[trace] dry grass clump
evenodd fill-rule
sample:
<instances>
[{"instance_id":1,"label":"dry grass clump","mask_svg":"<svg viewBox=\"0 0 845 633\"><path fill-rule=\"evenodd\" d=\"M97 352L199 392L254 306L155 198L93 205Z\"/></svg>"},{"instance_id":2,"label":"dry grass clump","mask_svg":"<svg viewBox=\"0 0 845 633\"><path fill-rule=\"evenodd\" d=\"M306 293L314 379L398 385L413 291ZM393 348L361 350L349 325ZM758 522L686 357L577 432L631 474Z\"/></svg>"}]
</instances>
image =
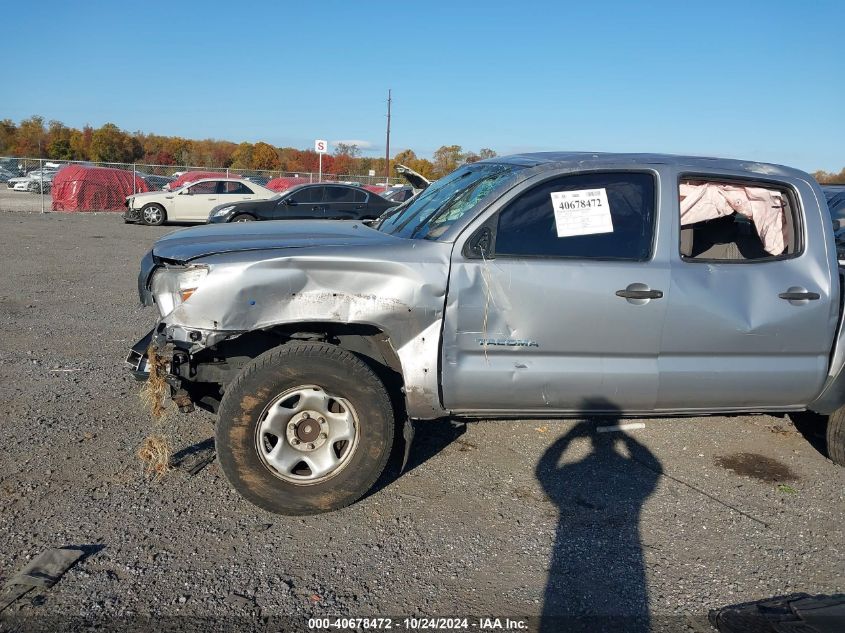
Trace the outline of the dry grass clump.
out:
<instances>
[{"instance_id":1,"label":"dry grass clump","mask_svg":"<svg viewBox=\"0 0 845 633\"><path fill-rule=\"evenodd\" d=\"M137 453L139 459L143 462L144 474L151 479L161 479L169 470L171 461L172 449L168 439L164 434L151 434L144 439Z\"/></svg>"},{"instance_id":2,"label":"dry grass clump","mask_svg":"<svg viewBox=\"0 0 845 633\"><path fill-rule=\"evenodd\" d=\"M172 448L164 428L165 423L173 407L167 407L167 398L169 391L169 386L165 379L167 360L159 354L155 346L151 345L148 349L149 376L140 393L141 399L145 407L149 409L153 422L153 432L144 439L136 454L143 463L144 473L150 479L160 479L169 471L171 462Z\"/></svg>"},{"instance_id":3,"label":"dry grass clump","mask_svg":"<svg viewBox=\"0 0 845 633\"><path fill-rule=\"evenodd\" d=\"M155 346L151 345L148 349L149 376L140 393L141 399L145 407L149 408L154 421L161 420L168 411L166 404L166 398L170 387L164 378L166 371L167 362L163 356L159 355Z\"/></svg>"}]
</instances>

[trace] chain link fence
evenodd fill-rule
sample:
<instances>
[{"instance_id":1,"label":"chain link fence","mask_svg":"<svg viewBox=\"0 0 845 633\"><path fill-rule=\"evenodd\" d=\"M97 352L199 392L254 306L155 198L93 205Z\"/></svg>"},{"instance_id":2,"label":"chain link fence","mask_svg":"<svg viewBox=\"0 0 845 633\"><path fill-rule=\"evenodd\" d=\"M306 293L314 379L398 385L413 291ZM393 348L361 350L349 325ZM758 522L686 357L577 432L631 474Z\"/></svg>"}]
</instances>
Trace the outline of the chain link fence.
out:
<instances>
[{"instance_id":1,"label":"chain link fence","mask_svg":"<svg viewBox=\"0 0 845 633\"><path fill-rule=\"evenodd\" d=\"M159 165L140 163L115 163L55 160L23 157L0 157L0 210L16 210L48 212L55 210L122 211L125 197L134 193L163 190L175 186L181 186L186 180L220 176L246 179L259 185L275 187L298 183L337 182L380 187L385 185L385 176L348 174L339 175L314 172L292 172L276 170L259 170L196 166ZM85 198L85 208L70 209L62 200L75 194ZM60 170L74 165L79 167L58 176ZM387 185L402 183L400 178L389 178Z\"/></svg>"}]
</instances>

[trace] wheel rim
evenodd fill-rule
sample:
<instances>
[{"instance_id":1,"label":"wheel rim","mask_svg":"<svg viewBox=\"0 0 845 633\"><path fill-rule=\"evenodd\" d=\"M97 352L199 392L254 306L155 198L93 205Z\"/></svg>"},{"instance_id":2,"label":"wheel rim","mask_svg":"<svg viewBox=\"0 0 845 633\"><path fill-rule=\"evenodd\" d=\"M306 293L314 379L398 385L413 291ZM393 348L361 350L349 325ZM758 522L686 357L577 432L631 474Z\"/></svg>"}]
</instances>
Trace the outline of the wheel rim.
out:
<instances>
[{"instance_id":1,"label":"wheel rim","mask_svg":"<svg viewBox=\"0 0 845 633\"><path fill-rule=\"evenodd\" d=\"M249 216L243 215L238 217L233 221L236 222L248 222L253 221L253 218Z\"/></svg>"},{"instance_id":2,"label":"wheel rim","mask_svg":"<svg viewBox=\"0 0 845 633\"><path fill-rule=\"evenodd\" d=\"M151 224L158 224L161 220L161 213L159 209L154 207L151 207L144 210L144 217L145 221Z\"/></svg>"},{"instance_id":3,"label":"wheel rim","mask_svg":"<svg viewBox=\"0 0 845 633\"><path fill-rule=\"evenodd\" d=\"M358 417L353 406L345 399L329 394L321 387L314 385L305 385L292 388L275 397L264 409L256 429L256 450L264 466L280 479L297 484L314 484L335 476L346 466L357 448L359 433Z\"/></svg>"}]
</instances>

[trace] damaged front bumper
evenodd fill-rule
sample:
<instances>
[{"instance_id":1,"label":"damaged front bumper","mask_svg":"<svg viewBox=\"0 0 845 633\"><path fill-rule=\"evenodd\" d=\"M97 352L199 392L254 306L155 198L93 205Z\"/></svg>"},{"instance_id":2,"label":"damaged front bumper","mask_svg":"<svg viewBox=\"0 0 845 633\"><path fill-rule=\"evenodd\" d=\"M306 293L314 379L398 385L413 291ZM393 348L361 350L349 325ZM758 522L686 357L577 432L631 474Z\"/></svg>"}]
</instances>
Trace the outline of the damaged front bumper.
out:
<instances>
[{"instance_id":1,"label":"damaged front bumper","mask_svg":"<svg viewBox=\"0 0 845 633\"><path fill-rule=\"evenodd\" d=\"M162 322L132 346L126 359L127 367L134 378L149 385L163 380L170 387L170 397L182 413L193 411L195 406L215 412L222 396L222 389L231 375L231 367L225 362L215 362L214 354L208 349L230 338L237 337L240 333L221 332L186 329L179 326L169 326Z\"/></svg>"},{"instance_id":2,"label":"damaged front bumper","mask_svg":"<svg viewBox=\"0 0 845 633\"><path fill-rule=\"evenodd\" d=\"M146 381L149 377L149 364L148 351L152 343L153 335L156 330L151 330L141 339L133 345L126 359L126 364L128 365L133 376L138 381Z\"/></svg>"}]
</instances>

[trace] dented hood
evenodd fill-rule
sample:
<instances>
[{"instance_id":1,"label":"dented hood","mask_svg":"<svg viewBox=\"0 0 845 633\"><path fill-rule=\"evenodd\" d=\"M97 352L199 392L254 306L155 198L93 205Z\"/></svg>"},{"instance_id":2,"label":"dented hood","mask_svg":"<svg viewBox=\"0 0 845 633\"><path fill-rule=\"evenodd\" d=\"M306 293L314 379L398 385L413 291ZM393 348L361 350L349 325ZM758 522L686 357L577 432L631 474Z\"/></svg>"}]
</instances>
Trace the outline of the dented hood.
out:
<instances>
[{"instance_id":1,"label":"dented hood","mask_svg":"<svg viewBox=\"0 0 845 633\"><path fill-rule=\"evenodd\" d=\"M244 251L333 246L372 245L380 243L393 243L401 239L368 227L359 221L334 221L324 220L302 221L282 220L208 225L175 231L159 239L153 247L154 258L182 262L210 255Z\"/></svg>"}]
</instances>

